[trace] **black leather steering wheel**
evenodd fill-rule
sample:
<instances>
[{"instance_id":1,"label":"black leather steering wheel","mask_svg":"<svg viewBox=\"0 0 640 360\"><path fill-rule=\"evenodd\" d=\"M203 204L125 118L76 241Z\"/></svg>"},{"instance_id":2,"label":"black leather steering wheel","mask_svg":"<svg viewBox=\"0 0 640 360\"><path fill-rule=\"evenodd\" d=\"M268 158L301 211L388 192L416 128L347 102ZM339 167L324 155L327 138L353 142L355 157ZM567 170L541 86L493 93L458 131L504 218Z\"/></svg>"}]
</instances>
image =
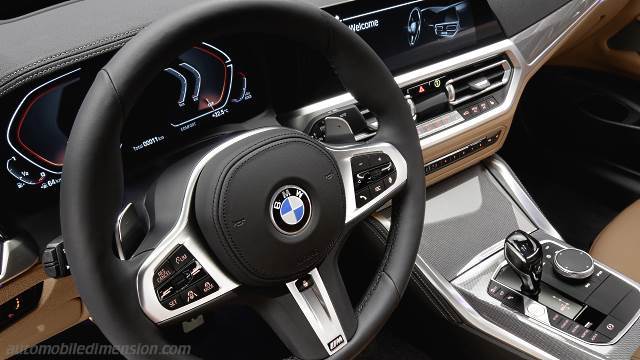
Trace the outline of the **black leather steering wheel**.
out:
<instances>
[{"instance_id":1,"label":"black leather steering wheel","mask_svg":"<svg viewBox=\"0 0 640 360\"><path fill-rule=\"evenodd\" d=\"M327 13L301 1L215 1L194 5L148 26L128 43L99 72L78 113L67 146L61 196L62 231L71 268L79 292L95 322L113 344L171 345L160 329L164 323L187 318L210 306L234 299L243 301L261 314L295 356L306 359L355 357L375 336L398 304L409 280L419 245L424 213L424 183L421 149L407 103L385 64L362 39ZM150 230L132 258L122 262L113 251L113 227L123 203L123 171L119 139L127 115L146 86L169 63L189 47L201 40L242 33L270 34L310 47L326 57L347 90L378 117L379 129L375 137L365 143L340 146L324 145L297 131L277 126L244 131L185 157L169 167L149 189L142 205L149 214ZM389 200L393 200L392 224L385 256L362 301L353 309L336 263L343 241L355 225ZM360 167L362 158L369 164L393 165L378 196L361 207L356 206L353 169ZM126 354L131 359L145 356Z\"/></svg>"}]
</instances>

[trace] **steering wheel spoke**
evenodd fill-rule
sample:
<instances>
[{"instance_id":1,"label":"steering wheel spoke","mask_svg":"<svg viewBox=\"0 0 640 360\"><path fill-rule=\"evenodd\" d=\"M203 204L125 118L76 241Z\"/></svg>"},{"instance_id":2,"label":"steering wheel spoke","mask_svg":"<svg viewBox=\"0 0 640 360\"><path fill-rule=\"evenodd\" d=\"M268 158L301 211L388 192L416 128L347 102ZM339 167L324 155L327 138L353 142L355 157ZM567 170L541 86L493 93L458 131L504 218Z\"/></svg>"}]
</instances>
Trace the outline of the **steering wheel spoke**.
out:
<instances>
[{"instance_id":1,"label":"steering wheel spoke","mask_svg":"<svg viewBox=\"0 0 640 360\"><path fill-rule=\"evenodd\" d=\"M257 309L295 356L304 359L312 359L325 358L337 353L345 346L353 335L357 326L357 322L353 308L340 274L336 264L328 259L320 266L311 270L308 274L286 284L287 292L279 296L260 301Z\"/></svg>"},{"instance_id":2,"label":"steering wheel spoke","mask_svg":"<svg viewBox=\"0 0 640 360\"><path fill-rule=\"evenodd\" d=\"M346 209L345 224L353 224L367 216L391 200L394 195L403 187L407 179L407 162L395 146L386 142L368 142L364 144L354 144L345 146L327 145L326 148L330 151L337 161L341 174L345 191L346 203Z\"/></svg>"}]
</instances>

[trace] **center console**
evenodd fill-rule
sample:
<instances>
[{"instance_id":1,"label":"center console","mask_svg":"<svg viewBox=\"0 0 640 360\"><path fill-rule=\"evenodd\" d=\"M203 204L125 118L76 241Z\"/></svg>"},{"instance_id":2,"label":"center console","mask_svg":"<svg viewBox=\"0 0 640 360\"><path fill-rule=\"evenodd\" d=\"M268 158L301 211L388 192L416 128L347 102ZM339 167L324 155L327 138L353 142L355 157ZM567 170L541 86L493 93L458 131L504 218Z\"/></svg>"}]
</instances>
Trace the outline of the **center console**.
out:
<instances>
[{"instance_id":1,"label":"center console","mask_svg":"<svg viewBox=\"0 0 640 360\"><path fill-rule=\"evenodd\" d=\"M524 233L536 249L536 254L524 258L528 260L538 257L531 271L538 274L531 277L520 270L510 259L509 253L513 248L509 241L513 236L508 237L504 249L506 261L497 267L487 289L489 295L514 311L540 323L558 334L591 344L615 344L635 322L640 314L640 290L637 284L604 268L602 264L597 263L586 252L570 247L565 243L543 237L541 242L531 235ZM533 284L534 291L529 291L530 279L534 279ZM520 258L519 249L515 257ZM521 245L527 252L526 245Z\"/></svg>"},{"instance_id":2,"label":"center console","mask_svg":"<svg viewBox=\"0 0 640 360\"><path fill-rule=\"evenodd\" d=\"M566 243L544 216L506 163L496 155L485 161L427 189L426 213L422 238L413 279L415 288L431 309L448 323L465 328L471 328L520 354L545 359L585 359L630 358L640 345L640 286L622 274ZM392 210L388 208L377 213L374 217L382 228L389 229Z\"/></svg>"}]
</instances>

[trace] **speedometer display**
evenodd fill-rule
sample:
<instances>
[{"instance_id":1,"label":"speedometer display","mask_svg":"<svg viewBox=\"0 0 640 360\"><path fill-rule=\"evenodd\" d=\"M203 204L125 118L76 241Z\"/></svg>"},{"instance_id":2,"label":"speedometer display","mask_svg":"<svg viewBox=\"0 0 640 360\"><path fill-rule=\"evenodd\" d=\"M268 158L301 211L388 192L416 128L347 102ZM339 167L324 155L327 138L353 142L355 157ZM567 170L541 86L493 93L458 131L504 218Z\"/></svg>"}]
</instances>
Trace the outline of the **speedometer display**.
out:
<instances>
[{"instance_id":1,"label":"speedometer display","mask_svg":"<svg viewBox=\"0 0 640 360\"><path fill-rule=\"evenodd\" d=\"M235 57L233 49L211 42L202 42L186 51L164 69L147 88L132 110L122 134L122 151L126 158L138 158L162 149L169 150L178 149L192 140L208 136L217 126L246 120L260 113L265 108L258 95L262 78L257 66L245 52ZM15 108L8 117L6 132L7 151L4 160L6 178L20 191L55 189L60 182L67 140L78 109L97 71L108 59L102 58L59 73L46 80L33 85L15 98Z\"/></svg>"},{"instance_id":2,"label":"speedometer display","mask_svg":"<svg viewBox=\"0 0 640 360\"><path fill-rule=\"evenodd\" d=\"M254 65L246 62L244 58L236 59L229 50L203 41L184 53L158 75L149 87L152 91L146 91L130 114L130 119L146 119L128 123L123 132L123 152L128 153L143 153L152 148L162 148L164 144L170 143L177 137L188 137L201 134L203 130L231 121L244 120L254 115L263 108L256 99L255 94L258 88L259 77ZM163 89L162 93L151 89Z\"/></svg>"}]
</instances>

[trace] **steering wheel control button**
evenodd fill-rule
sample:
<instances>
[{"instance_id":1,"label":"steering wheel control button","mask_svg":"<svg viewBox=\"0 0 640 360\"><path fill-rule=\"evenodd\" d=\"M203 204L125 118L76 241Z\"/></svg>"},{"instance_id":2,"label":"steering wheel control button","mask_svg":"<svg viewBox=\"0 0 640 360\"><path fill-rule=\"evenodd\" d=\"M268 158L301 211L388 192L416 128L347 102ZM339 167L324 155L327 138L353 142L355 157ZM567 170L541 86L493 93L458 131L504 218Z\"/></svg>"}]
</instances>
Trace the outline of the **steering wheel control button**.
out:
<instances>
[{"instance_id":1,"label":"steering wheel control button","mask_svg":"<svg viewBox=\"0 0 640 360\"><path fill-rule=\"evenodd\" d=\"M181 297L178 295L176 295L164 301L161 301L161 303L166 309L170 310L174 310L181 307L185 304Z\"/></svg>"},{"instance_id":2,"label":"steering wheel control button","mask_svg":"<svg viewBox=\"0 0 640 360\"><path fill-rule=\"evenodd\" d=\"M591 256L584 251L573 248L566 248L555 253L553 265L554 265L554 269L560 276L570 280L581 280L589 278L594 273L594 262Z\"/></svg>"},{"instance_id":3,"label":"steering wheel control button","mask_svg":"<svg viewBox=\"0 0 640 360\"><path fill-rule=\"evenodd\" d=\"M183 246L179 246L173 253L170 257L171 263L173 267L176 271L180 271L191 262L194 260L193 255Z\"/></svg>"},{"instance_id":4,"label":"steering wheel control button","mask_svg":"<svg viewBox=\"0 0 640 360\"><path fill-rule=\"evenodd\" d=\"M384 191L388 187L394 184L397 179L397 175L395 167L389 156L381 152L377 152L369 154L356 156L351 159L353 180L354 186L356 193L356 205L359 209Z\"/></svg>"},{"instance_id":5,"label":"steering wheel control button","mask_svg":"<svg viewBox=\"0 0 640 360\"><path fill-rule=\"evenodd\" d=\"M369 163L371 167L377 167L377 166L390 163L391 161L390 157L386 154L379 152L381 153L376 153L368 154L367 156L369 160Z\"/></svg>"},{"instance_id":6,"label":"steering wheel control button","mask_svg":"<svg viewBox=\"0 0 640 360\"><path fill-rule=\"evenodd\" d=\"M200 292L205 296L215 293L219 288L218 284L209 276L207 275L204 279L200 280L196 285Z\"/></svg>"},{"instance_id":7,"label":"steering wheel control button","mask_svg":"<svg viewBox=\"0 0 640 360\"><path fill-rule=\"evenodd\" d=\"M384 177L384 183L387 188L388 188L394 184L396 182L397 178L397 174L395 171Z\"/></svg>"},{"instance_id":8,"label":"steering wheel control button","mask_svg":"<svg viewBox=\"0 0 640 360\"><path fill-rule=\"evenodd\" d=\"M175 271L172 266L168 261L165 261L160 267L156 269L153 279L154 285L156 288L169 279L175 272Z\"/></svg>"},{"instance_id":9,"label":"steering wheel control button","mask_svg":"<svg viewBox=\"0 0 640 360\"><path fill-rule=\"evenodd\" d=\"M365 155L359 155L361 156L356 156L351 159L351 165L353 173L358 173L367 169L371 168L371 166L369 162L369 157Z\"/></svg>"},{"instance_id":10,"label":"steering wheel control button","mask_svg":"<svg viewBox=\"0 0 640 360\"><path fill-rule=\"evenodd\" d=\"M181 294L182 300L186 303L184 304L189 304L198 301L201 297L202 299L203 295L199 287L194 285L184 290Z\"/></svg>"},{"instance_id":11,"label":"steering wheel control button","mask_svg":"<svg viewBox=\"0 0 640 360\"><path fill-rule=\"evenodd\" d=\"M309 273L295 282L295 285L299 292L302 292L309 289L313 287L315 283L314 282L312 277Z\"/></svg>"},{"instance_id":12,"label":"steering wheel control button","mask_svg":"<svg viewBox=\"0 0 640 360\"><path fill-rule=\"evenodd\" d=\"M177 287L176 286L172 284L168 284L158 289L157 293L158 297L158 298L161 302L167 299L175 294L176 292Z\"/></svg>"},{"instance_id":13,"label":"steering wheel control button","mask_svg":"<svg viewBox=\"0 0 640 360\"><path fill-rule=\"evenodd\" d=\"M373 197L375 197L382 193L385 189L384 183L381 181L379 181L369 186L369 191Z\"/></svg>"},{"instance_id":14,"label":"steering wheel control button","mask_svg":"<svg viewBox=\"0 0 640 360\"><path fill-rule=\"evenodd\" d=\"M371 200L371 196L368 189L366 188L364 189L359 191L355 194L356 202L356 207L360 208L361 207L365 205Z\"/></svg>"}]
</instances>

